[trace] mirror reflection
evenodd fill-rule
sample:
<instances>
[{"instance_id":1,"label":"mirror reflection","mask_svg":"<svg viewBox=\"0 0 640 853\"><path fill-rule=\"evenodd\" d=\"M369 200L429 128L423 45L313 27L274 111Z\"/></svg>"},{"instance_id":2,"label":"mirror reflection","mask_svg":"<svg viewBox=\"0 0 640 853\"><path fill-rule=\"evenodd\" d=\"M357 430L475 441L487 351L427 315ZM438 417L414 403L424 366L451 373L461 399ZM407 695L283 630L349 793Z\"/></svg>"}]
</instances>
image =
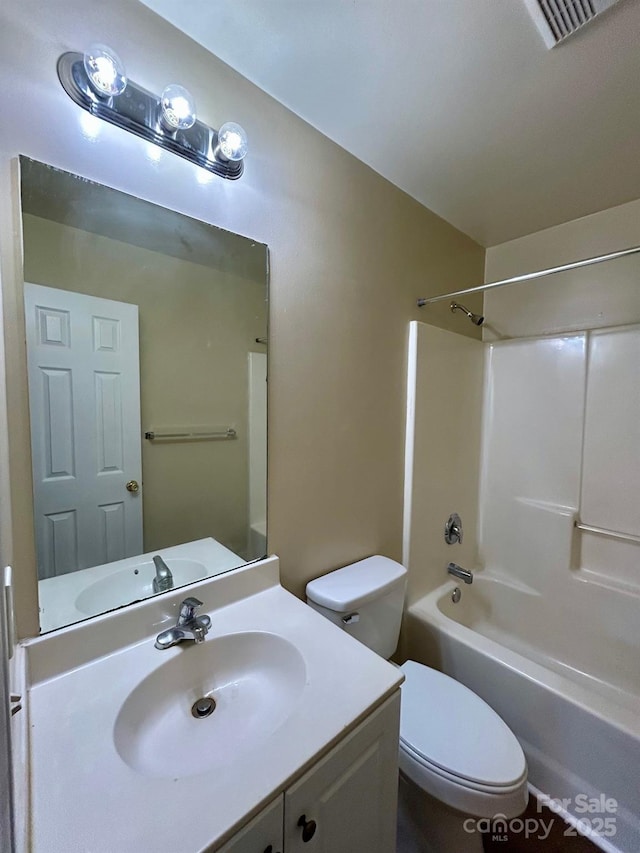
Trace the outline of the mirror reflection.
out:
<instances>
[{"instance_id":1,"label":"mirror reflection","mask_svg":"<svg viewBox=\"0 0 640 853\"><path fill-rule=\"evenodd\" d=\"M20 158L24 249L24 297L32 455L34 520L38 570L41 631L46 631L243 564L266 554L266 437L267 247L250 240L26 158Z\"/></svg>"}]
</instances>

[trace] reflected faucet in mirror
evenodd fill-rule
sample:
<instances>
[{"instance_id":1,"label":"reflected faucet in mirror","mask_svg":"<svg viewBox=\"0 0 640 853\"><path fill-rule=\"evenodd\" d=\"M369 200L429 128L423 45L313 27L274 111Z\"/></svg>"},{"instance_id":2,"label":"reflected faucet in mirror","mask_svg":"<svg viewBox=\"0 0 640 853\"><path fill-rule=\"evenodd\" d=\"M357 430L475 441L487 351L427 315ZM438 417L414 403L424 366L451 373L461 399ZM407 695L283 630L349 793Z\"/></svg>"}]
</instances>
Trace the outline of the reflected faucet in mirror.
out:
<instances>
[{"instance_id":1,"label":"reflected faucet in mirror","mask_svg":"<svg viewBox=\"0 0 640 853\"><path fill-rule=\"evenodd\" d=\"M169 568L160 555L154 555L153 560L155 571L155 576L153 580L153 591L156 593L167 591L173 588L173 577Z\"/></svg>"}]
</instances>

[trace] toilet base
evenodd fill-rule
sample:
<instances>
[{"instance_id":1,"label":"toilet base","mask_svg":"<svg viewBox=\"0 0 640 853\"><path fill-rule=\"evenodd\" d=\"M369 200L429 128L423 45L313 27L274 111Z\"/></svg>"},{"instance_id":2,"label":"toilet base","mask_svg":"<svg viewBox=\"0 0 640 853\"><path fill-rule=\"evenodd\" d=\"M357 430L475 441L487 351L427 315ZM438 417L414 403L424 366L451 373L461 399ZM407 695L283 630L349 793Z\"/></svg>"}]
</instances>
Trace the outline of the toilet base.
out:
<instances>
[{"instance_id":1,"label":"toilet base","mask_svg":"<svg viewBox=\"0 0 640 853\"><path fill-rule=\"evenodd\" d=\"M400 773L399 781L397 853L483 853L482 835L479 831L467 832L464 828L464 820L472 816L453 809L425 792Z\"/></svg>"}]
</instances>

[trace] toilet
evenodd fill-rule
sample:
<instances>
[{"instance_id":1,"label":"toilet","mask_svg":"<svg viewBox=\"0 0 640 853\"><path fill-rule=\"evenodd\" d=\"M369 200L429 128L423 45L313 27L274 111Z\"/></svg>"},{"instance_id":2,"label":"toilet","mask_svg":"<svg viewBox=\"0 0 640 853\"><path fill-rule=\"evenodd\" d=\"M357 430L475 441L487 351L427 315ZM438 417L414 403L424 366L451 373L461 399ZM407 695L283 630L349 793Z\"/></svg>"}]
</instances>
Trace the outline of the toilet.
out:
<instances>
[{"instance_id":1,"label":"toilet","mask_svg":"<svg viewBox=\"0 0 640 853\"><path fill-rule=\"evenodd\" d=\"M398 851L409 853L465 853L482 849L482 839L476 823L477 819L497 817L507 820L523 813L528 801L526 759L517 739L499 715L481 698L453 678L410 659L400 667L406 677L402 687L399 756L400 778ZM391 559L381 556L372 556L311 581L306 588L307 604L387 660L395 651L400 631L407 577L405 568Z\"/></svg>"}]
</instances>

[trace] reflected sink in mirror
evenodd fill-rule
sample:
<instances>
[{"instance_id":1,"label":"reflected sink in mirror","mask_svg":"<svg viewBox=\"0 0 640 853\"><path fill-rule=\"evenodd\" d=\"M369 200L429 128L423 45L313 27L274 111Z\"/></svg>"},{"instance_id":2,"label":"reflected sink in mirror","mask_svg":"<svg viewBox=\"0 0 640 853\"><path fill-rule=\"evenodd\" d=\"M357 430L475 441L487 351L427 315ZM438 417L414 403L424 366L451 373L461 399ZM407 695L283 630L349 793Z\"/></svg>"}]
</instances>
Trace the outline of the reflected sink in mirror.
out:
<instances>
[{"instance_id":1,"label":"reflected sink in mirror","mask_svg":"<svg viewBox=\"0 0 640 853\"><path fill-rule=\"evenodd\" d=\"M155 571L152 558L157 554L165 561L173 575L173 589L210 576L215 576L238 566L242 561L238 555L210 537L145 554L40 581L39 586L40 610L40 624L43 632L102 613L104 609L111 610L159 594L153 591L153 581Z\"/></svg>"},{"instance_id":2,"label":"reflected sink in mirror","mask_svg":"<svg viewBox=\"0 0 640 853\"><path fill-rule=\"evenodd\" d=\"M153 583L156 573L153 561L144 561L114 573L91 584L80 593L76 600L76 606L79 611L90 616L134 602L154 595ZM165 561L173 577L173 588L185 585L208 576L208 568L202 563L193 560L175 559Z\"/></svg>"},{"instance_id":3,"label":"reflected sink in mirror","mask_svg":"<svg viewBox=\"0 0 640 853\"><path fill-rule=\"evenodd\" d=\"M124 762L141 775L178 779L231 765L239 754L259 747L292 715L306 682L306 668L303 657L293 644L277 634L259 631L251 631L208 638L201 644L185 643L165 653L169 659L141 682L127 697L117 717L114 729L114 740L117 751ZM199 719L193 716L192 707L199 699L211 697L215 702L215 710L209 716Z\"/></svg>"}]
</instances>

